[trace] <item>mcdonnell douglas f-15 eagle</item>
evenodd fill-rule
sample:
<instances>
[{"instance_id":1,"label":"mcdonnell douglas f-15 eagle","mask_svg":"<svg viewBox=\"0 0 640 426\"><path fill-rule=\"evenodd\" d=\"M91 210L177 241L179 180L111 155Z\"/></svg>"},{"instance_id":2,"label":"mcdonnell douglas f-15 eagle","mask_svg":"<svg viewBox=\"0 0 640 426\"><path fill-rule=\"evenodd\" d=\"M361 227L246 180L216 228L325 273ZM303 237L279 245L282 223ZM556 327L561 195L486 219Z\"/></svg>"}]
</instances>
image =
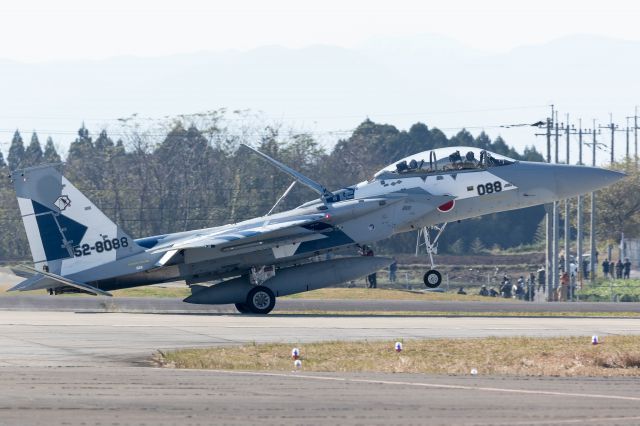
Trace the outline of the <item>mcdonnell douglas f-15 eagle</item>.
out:
<instances>
[{"instance_id":1,"label":"mcdonnell douglas f-15 eagle","mask_svg":"<svg viewBox=\"0 0 640 426\"><path fill-rule=\"evenodd\" d=\"M16 192L34 263L21 274L26 280L11 289L20 291L46 289L52 294L79 292L110 296L110 290L183 280L191 287L192 293L184 302L204 304L234 304L241 313L267 314L274 308L276 297L317 289L361 277L389 265L393 260L383 257L354 255L357 249L395 234L415 230L444 229L435 225L492 213L548 203L597 190L621 179L625 174L600 168L518 161L473 147L440 148L415 154L380 170L369 180L332 192L325 187L261 152L242 145L315 192L320 197L291 210L217 227L134 239L105 215L51 164L13 171L10 177ZM434 288L441 283L441 275L433 268L424 275L425 285ZM202 285L215 280L223 280L218 284ZM320 256L329 253L343 256Z\"/></svg>"}]
</instances>

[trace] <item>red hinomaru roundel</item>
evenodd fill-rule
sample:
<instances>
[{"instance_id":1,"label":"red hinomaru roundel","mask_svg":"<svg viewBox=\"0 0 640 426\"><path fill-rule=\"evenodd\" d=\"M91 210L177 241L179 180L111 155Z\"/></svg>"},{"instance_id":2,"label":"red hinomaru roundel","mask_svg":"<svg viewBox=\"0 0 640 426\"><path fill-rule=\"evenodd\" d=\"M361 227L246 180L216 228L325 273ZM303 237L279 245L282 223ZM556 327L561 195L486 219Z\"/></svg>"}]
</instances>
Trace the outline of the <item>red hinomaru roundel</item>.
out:
<instances>
[{"instance_id":1,"label":"red hinomaru roundel","mask_svg":"<svg viewBox=\"0 0 640 426\"><path fill-rule=\"evenodd\" d=\"M446 212L450 211L454 208L455 204L455 200L451 200L437 207L438 211L442 212Z\"/></svg>"}]
</instances>

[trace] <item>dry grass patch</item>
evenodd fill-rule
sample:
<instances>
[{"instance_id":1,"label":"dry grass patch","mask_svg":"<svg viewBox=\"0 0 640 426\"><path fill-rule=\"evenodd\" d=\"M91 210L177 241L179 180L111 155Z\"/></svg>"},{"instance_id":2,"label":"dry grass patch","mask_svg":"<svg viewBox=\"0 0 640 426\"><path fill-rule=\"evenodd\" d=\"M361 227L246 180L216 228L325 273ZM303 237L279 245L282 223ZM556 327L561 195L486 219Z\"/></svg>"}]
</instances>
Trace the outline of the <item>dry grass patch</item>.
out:
<instances>
[{"instance_id":1,"label":"dry grass patch","mask_svg":"<svg viewBox=\"0 0 640 426\"><path fill-rule=\"evenodd\" d=\"M330 372L371 372L449 374L466 375L474 368L482 375L555 376L640 376L640 336L607 336L598 346L591 345L589 337L551 338L494 338L461 340L453 339L411 340L404 342L404 350L400 353L394 352L394 341L374 342L332 342L308 344L276 344L246 345L238 347L181 350L158 355L156 360L163 366L179 368L283 371L292 371L291 348L297 345L301 351L303 369L307 371Z\"/></svg>"}]
</instances>

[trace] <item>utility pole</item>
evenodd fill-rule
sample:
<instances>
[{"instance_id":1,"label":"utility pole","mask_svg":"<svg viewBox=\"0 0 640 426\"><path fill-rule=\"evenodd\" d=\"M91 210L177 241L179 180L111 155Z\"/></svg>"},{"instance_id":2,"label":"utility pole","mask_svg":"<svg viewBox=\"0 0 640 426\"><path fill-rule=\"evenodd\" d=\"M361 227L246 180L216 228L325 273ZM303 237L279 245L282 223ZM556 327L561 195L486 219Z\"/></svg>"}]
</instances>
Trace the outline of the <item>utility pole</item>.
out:
<instances>
[{"instance_id":1,"label":"utility pole","mask_svg":"<svg viewBox=\"0 0 640 426\"><path fill-rule=\"evenodd\" d=\"M545 207L545 225L546 229L545 238L545 266L544 266L546 277L547 301L552 301L552 276L551 272L553 269L552 255L553 256L552 238L553 228L553 209L552 204L547 204ZM546 133L536 133L536 136L546 136L546 148L547 153L546 158L546 163L551 163L551 148L552 130L554 127L554 121L555 113L554 106L552 103L550 117L547 118L546 123Z\"/></svg>"},{"instance_id":2,"label":"utility pole","mask_svg":"<svg viewBox=\"0 0 640 426\"><path fill-rule=\"evenodd\" d=\"M553 263L552 260L553 251L552 244L553 220L552 215L553 211L553 207L547 204L545 211L545 223L546 227L545 248L545 267L547 295L547 301L549 302L553 300L549 291L552 281L551 272ZM547 119L547 163L551 163L551 132L554 122L554 105L551 105L551 117Z\"/></svg>"},{"instance_id":3,"label":"utility pole","mask_svg":"<svg viewBox=\"0 0 640 426\"><path fill-rule=\"evenodd\" d=\"M627 141L629 138L629 119L633 117L634 123L633 121L634 141L634 162L637 169L638 165L638 106L635 106L634 112L634 116L630 117L626 117L627 119Z\"/></svg>"},{"instance_id":4,"label":"utility pole","mask_svg":"<svg viewBox=\"0 0 640 426\"><path fill-rule=\"evenodd\" d=\"M551 279L548 286L549 293L548 294L548 301L554 301L556 292L559 282L559 260L558 256L559 222L559 203L555 200L553 203L552 234L552 269L549 275ZM558 113L556 110L555 115L555 155L554 162L558 164L559 142L559 127L557 117Z\"/></svg>"},{"instance_id":5,"label":"utility pole","mask_svg":"<svg viewBox=\"0 0 640 426\"><path fill-rule=\"evenodd\" d=\"M630 153L629 150L629 135L630 131L629 124L629 117L626 117L626 124L627 124L625 129L626 141L626 151L625 160L628 160L629 158Z\"/></svg>"},{"instance_id":6,"label":"utility pole","mask_svg":"<svg viewBox=\"0 0 640 426\"><path fill-rule=\"evenodd\" d=\"M591 210L590 223L590 280L593 284L595 282L596 262L596 247L595 224L595 192L591 192L591 201L590 206ZM592 166L596 167L596 149L597 145L596 132L596 121L593 119L592 138Z\"/></svg>"},{"instance_id":7,"label":"utility pole","mask_svg":"<svg viewBox=\"0 0 640 426\"><path fill-rule=\"evenodd\" d=\"M610 162L612 165L615 161L615 133L618 129L618 125L613 124L612 115L610 112L610 121L609 125L605 126L600 126L600 128L605 128L610 130L611 137L610 154Z\"/></svg>"},{"instance_id":8,"label":"utility pole","mask_svg":"<svg viewBox=\"0 0 640 426\"><path fill-rule=\"evenodd\" d=\"M578 270L577 280L582 288L583 276L583 232L583 225L582 210L583 198L580 194L577 199L577 209L576 213L577 231L576 241L577 263L577 272ZM578 139L579 148L578 153L578 165L583 165L582 157L583 151L583 137L582 120L579 118L578 134L579 138Z\"/></svg>"},{"instance_id":9,"label":"utility pole","mask_svg":"<svg viewBox=\"0 0 640 426\"><path fill-rule=\"evenodd\" d=\"M571 249L570 232L571 228L570 213L570 199L565 199L564 226L564 247L565 251L564 268L564 272L569 272L569 267L571 255ZM574 126L569 124L569 114L567 114L567 120L566 124L561 124L561 129L565 131L566 137L566 163L570 165L570 138L572 134L579 136L579 153L578 164L582 166L582 138L583 132L581 122L577 131ZM578 232L576 244L576 256L573 260L577 261L578 271L582 269L582 215L582 198L580 195L577 200L577 214L576 227Z\"/></svg>"},{"instance_id":10,"label":"utility pole","mask_svg":"<svg viewBox=\"0 0 640 426\"><path fill-rule=\"evenodd\" d=\"M565 204L564 221L564 250L565 253L564 258L564 271L569 273L570 253L570 199L565 199L564 204ZM571 129L569 123L569 114L567 114L565 119L567 119L565 128L566 134L566 164L569 165L570 163L570 141Z\"/></svg>"}]
</instances>

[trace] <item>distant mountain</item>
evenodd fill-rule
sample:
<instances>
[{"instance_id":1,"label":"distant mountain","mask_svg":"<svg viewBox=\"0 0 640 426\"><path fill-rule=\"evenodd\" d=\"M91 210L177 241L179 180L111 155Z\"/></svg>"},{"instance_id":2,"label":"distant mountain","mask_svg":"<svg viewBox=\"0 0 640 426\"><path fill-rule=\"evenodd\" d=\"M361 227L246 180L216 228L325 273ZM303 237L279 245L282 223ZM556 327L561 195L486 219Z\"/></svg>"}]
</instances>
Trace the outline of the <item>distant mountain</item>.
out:
<instances>
[{"instance_id":1,"label":"distant mountain","mask_svg":"<svg viewBox=\"0 0 640 426\"><path fill-rule=\"evenodd\" d=\"M607 119L610 111L621 125L640 100L640 43L579 34L536 46L523 46L502 54L491 54L471 49L447 38L427 34L419 37L373 39L353 49L324 46L311 46L301 49L267 46L247 51L205 52L154 58L119 57L101 61L69 61L28 64L0 60L0 141L5 152L13 130L18 127L25 132L37 129L44 136L52 132L55 141L63 145L73 138L72 134L84 118L92 131L109 124L107 120L136 113L158 117L220 108L261 110L269 117L319 132L353 128L366 117L404 127L419 120L453 133L459 126L468 126L475 133L484 127L493 137L501 133L509 143L521 149L527 144L543 144L533 136L533 129L508 130L495 127L502 124L527 123L544 119L552 102L575 117ZM328 144L336 140L334 135L324 138Z\"/></svg>"}]
</instances>

